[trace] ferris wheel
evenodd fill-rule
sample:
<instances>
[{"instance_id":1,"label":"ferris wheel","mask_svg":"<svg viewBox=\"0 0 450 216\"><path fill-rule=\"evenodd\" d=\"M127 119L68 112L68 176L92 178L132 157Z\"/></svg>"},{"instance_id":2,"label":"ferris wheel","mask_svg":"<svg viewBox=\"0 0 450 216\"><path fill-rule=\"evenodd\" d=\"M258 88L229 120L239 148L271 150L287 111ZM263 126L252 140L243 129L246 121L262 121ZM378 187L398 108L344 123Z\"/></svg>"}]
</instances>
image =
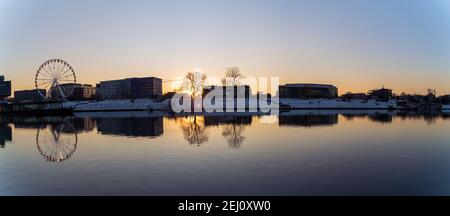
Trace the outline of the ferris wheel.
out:
<instances>
[{"instance_id":1,"label":"ferris wheel","mask_svg":"<svg viewBox=\"0 0 450 216\"><path fill-rule=\"evenodd\" d=\"M35 87L39 94L45 99L56 99L65 100L72 95L74 89L72 84L76 84L76 76L74 71L72 67L66 62L60 59L52 59L43 63L39 68L36 73L35 80Z\"/></svg>"}]
</instances>

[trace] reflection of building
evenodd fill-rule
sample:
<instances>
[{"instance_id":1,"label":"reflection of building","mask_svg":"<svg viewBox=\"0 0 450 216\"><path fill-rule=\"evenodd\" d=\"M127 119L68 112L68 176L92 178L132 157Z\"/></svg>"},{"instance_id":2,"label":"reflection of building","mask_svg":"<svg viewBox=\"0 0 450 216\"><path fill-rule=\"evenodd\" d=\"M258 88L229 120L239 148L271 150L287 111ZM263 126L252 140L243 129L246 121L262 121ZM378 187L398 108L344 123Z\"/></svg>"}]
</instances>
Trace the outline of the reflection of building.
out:
<instances>
[{"instance_id":1,"label":"reflection of building","mask_svg":"<svg viewBox=\"0 0 450 216\"><path fill-rule=\"evenodd\" d=\"M66 133L71 133L88 132L93 131L95 127L95 123L94 119L90 118L73 118L67 120L67 123L71 125L71 127L67 127L63 129L63 132Z\"/></svg>"},{"instance_id":2,"label":"reflection of building","mask_svg":"<svg viewBox=\"0 0 450 216\"><path fill-rule=\"evenodd\" d=\"M10 126L9 125L5 125L1 124L0 127L0 148L4 148L7 141L12 141L12 130Z\"/></svg>"},{"instance_id":3,"label":"reflection of building","mask_svg":"<svg viewBox=\"0 0 450 216\"><path fill-rule=\"evenodd\" d=\"M163 117L146 117L144 118L102 118L97 121L97 128L100 133L106 135L130 136L131 137L152 137L159 136L163 134Z\"/></svg>"},{"instance_id":4,"label":"reflection of building","mask_svg":"<svg viewBox=\"0 0 450 216\"><path fill-rule=\"evenodd\" d=\"M129 78L120 80L104 81L100 82L99 86L97 91L100 97L104 99L147 99L158 98L162 97L162 80L158 78L152 77L147 77L145 78Z\"/></svg>"},{"instance_id":5,"label":"reflection of building","mask_svg":"<svg viewBox=\"0 0 450 216\"><path fill-rule=\"evenodd\" d=\"M0 100L4 100L4 99L9 97L10 95L11 97L11 81L5 81L5 80L4 76L0 76Z\"/></svg>"},{"instance_id":6,"label":"reflection of building","mask_svg":"<svg viewBox=\"0 0 450 216\"><path fill-rule=\"evenodd\" d=\"M209 126L225 124L231 124L246 125L250 125L252 122L252 116L229 116L226 115L222 116L204 116L204 122L205 126Z\"/></svg>"},{"instance_id":7,"label":"reflection of building","mask_svg":"<svg viewBox=\"0 0 450 216\"><path fill-rule=\"evenodd\" d=\"M213 86L205 87L202 94L204 98L208 93L209 93L215 89L218 88L222 88L222 90L224 98L228 97L233 98L249 98L251 93L251 91L250 86L246 85L242 85L244 86ZM239 95L237 94L243 94L242 97L238 97L242 95Z\"/></svg>"},{"instance_id":8,"label":"reflection of building","mask_svg":"<svg viewBox=\"0 0 450 216\"><path fill-rule=\"evenodd\" d=\"M280 85L279 88L279 97L282 98L336 98L338 95L338 90L335 86L331 85L315 84L287 84L285 85Z\"/></svg>"},{"instance_id":9,"label":"reflection of building","mask_svg":"<svg viewBox=\"0 0 450 216\"><path fill-rule=\"evenodd\" d=\"M35 89L31 90L14 91L14 102L17 103L24 103L43 102L44 100L44 98L40 95L46 95L46 90L44 89L40 89L39 92ZM40 91L41 93L41 94L39 93Z\"/></svg>"},{"instance_id":10,"label":"reflection of building","mask_svg":"<svg viewBox=\"0 0 450 216\"><path fill-rule=\"evenodd\" d=\"M369 92L369 96L370 98L382 101L387 101L391 99L393 95L392 90L390 89L383 88L381 89L372 90Z\"/></svg>"},{"instance_id":11,"label":"reflection of building","mask_svg":"<svg viewBox=\"0 0 450 216\"><path fill-rule=\"evenodd\" d=\"M390 113L374 113L376 114L372 114L368 115L369 119L375 122L386 123L391 123L393 119L393 115Z\"/></svg>"},{"instance_id":12,"label":"reflection of building","mask_svg":"<svg viewBox=\"0 0 450 216\"><path fill-rule=\"evenodd\" d=\"M296 126L307 127L320 126L333 125L338 123L338 115L336 114L334 115L280 115L279 118L279 125L288 126Z\"/></svg>"}]
</instances>

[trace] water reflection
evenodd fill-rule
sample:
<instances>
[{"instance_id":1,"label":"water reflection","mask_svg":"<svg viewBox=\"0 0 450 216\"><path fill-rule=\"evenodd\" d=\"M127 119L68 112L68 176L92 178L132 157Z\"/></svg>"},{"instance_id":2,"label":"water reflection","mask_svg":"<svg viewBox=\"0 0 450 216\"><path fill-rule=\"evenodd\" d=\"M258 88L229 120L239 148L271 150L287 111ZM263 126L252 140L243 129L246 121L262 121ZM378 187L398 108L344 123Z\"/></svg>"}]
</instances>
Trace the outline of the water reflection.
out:
<instances>
[{"instance_id":1,"label":"water reflection","mask_svg":"<svg viewBox=\"0 0 450 216\"><path fill-rule=\"evenodd\" d=\"M338 123L338 115L336 114L326 114L320 115L316 114L300 115L295 115L294 113L290 113L288 114L283 114L279 116L279 125L282 126L290 126L307 127L326 126L330 126L334 125Z\"/></svg>"},{"instance_id":2,"label":"water reflection","mask_svg":"<svg viewBox=\"0 0 450 216\"><path fill-rule=\"evenodd\" d=\"M177 124L179 124L184 136L185 140L191 145L195 145L199 146L204 143L208 142L209 138L209 134L206 128L205 124L205 120L203 116L189 116L185 117L177 118L176 119Z\"/></svg>"},{"instance_id":3,"label":"water reflection","mask_svg":"<svg viewBox=\"0 0 450 216\"><path fill-rule=\"evenodd\" d=\"M36 143L38 150L43 157L46 161L55 162L61 162L66 160L70 158L75 153L77 146L78 139L76 130L72 123L68 121L64 121L56 124L51 124L46 127L37 129Z\"/></svg>"},{"instance_id":4,"label":"water reflection","mask_svg":"<svg viewBox=\"0 0 450 216\"><path fill-rule=\"evenodd\" d=\"M0 120L0 142L5 149L0 150L0 169L3 173L4 183L0 185L0 191L14 195L262 195L448 195L448 173L450 158L448 129L450 114L433 112L423 113L394 112L375 110L296 110L289 112L282 112L279 116L231 115L225 113L188 116L165 113L140 113L124 112L120 113L88 114L84 116L54 117L5 117ZM61 163L56 166L46 161ZM30 166L34 171L30 175ZM203 184L198 184L200 178Z\"/></svg>"},{"instance_id":5,"label":"water reflection","mask_svg":"<svg viewBox=\"0 0 450 216\"><path fill-rule=\"evenodd\" d=\"M205 116L205 126L223 126L222 135L227 141L229 148L239 148L245 140L244 132L246 127L252 125L252 116Z\"/></svg>"},{"instance_id":6,"label":"water reflection","mask_svg":"<svg viewBox=\"0 0 450 216\"><path fill-rule=\"evenodd\" d=\"M163 123L163 117L122 117L120 118L102 118L96 119L97 123L97 128L98 132L104 135L112 135L132 137L144 137L153 138L161 136L164 132Z\"/></svg>"},{"instance_id":7,"label":"water reflection","mask_svg":"<svg viewBox=\"0 0 450 216\"><path fill-rule=\"evenodd\" d=\"M36 145L39 152L46 161L61 162L69 159L75 154L78 140L78 134L91 132L95 130L102 135L155 138L160 137L164 134L164 119L173 120L180 129L183 137L188 144L198 146L207 143L211 136L209 128L220 128L222 136L230 148L238 149L247 141L246 129L252 125L254 116L245 114L243 115L215 114L179 116L167 113L150 113L144 112L130 113L87 114L83 117L75 116L63 117L59 116L43 117L22 116L12 117L2 117L0 123L0 148L5 148L7 142L12 142L14 129L36 131ZM429 124L435 124L438 119L450 119L450 113L434 112L397 112L374 110L295 110L287 112L282 112L278 117L278 125L284 127L306 127L333 126L339 124L339 115L349 121L356 119L366 119L374 123L391 124L395 118L402 120L412 119L425 121Z\"/></svg>"},{"instance_id":8,"label":"water reflection","mask_svg":"<svg viewBox=\"0 0 450 216\"><path fill-rule=\"evenodd\" d=\"M438 119L450 119L450 112L444 113L436 111L430 111L412 112L408 112L404 111L406 112L399 112L395 115L397 116L403 120L413 119L418 120L423 120L429 124L435 124Z\"/></svg>"},{"instance_id":9,"label":"water reflection","mask_svg":"<svg viewBox=\"0 0 450 216\"><path fill-rule=\"evenodd\" d=\"M12 129L9 125L2 123L0 123L0 148L5 148L6 144L7 143L12 141Z\"/></svg>"},{"instance_id":10,"label":"water reflection","mask_svg":"<svg viewBox=\"0 0 450 216\"><path fill-rule=\"evenodd\" d=\"M378 110L360 111L354 110L356 111L349 111L341 113L342 116L348 120L351 120L357 118L367 119L372 122L386 124L391 124L396 117L402 120L423 120L429 124L435 124L438 119L450 119L450 113L435 111L424 111L416 112L418 111L413 112L409 111L382 111Z\"/></svg>"},{"instance_id":11,"label":"water reflection","mask_svg":"<svg viewBox=\"0 0 450 216\"><path fill-rule=\"evenodd\" d=\"M184 138L190 145L194 145L199 146L203 144L208 142L209 138L209 133L208 128L213 127L222 127L222 135L226 140L230 148L239 148L245 140L244 132L246 127L252 124L252 115L244 116L222 115L211 115L199 116L195 115L193 116L176 117L176 123L180 125Z\"/></svg>"},{"instance_id":12,"label":"water reflection","mask_svg":"<svg viewBox=\"0 0 450 216\"><path fill-rule=\"evenodd\" d=\"M364 119L368 119L369 121L377 123L386 124L392 123L393 120L397 112L385 111L381 110L370 110L366 111L353 111L342 113L341 114L342 116L348 120L352 120L356 118Z\"/></svg>"}]
</instances>

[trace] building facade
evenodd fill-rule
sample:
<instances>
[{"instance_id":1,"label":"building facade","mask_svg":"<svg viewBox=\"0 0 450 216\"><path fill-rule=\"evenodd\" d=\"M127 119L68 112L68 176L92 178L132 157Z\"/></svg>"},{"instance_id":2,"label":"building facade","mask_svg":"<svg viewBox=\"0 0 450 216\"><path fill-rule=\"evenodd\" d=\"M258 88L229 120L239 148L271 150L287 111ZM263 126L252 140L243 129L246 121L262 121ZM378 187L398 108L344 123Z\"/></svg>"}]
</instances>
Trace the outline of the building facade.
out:
<instances>
[{"instance_id":1,"label":"building facade","mask_svg":"<svg viewBox=\"0 0 450 216\"><path fill-rule=\"evenodd\" d=\"M222 88L222 90L224 94L224 99L229 96L231 97L233 94L234 99L239 98L248 98L246 99L250 98L251 92L250 86L246 85L241 85L243 86L212 86L206 87L203 89L202 96L205 97L206 95L212 91L217 88ZM242 94L238 91L240 87L241 88L243 89L243 92L244 95L240 95L238 94Z\"/></svg>"},{"instance_id":2,"label":"building facade","mask_svg":"<svg viewBox=\"0 0 450 216\"><path fill-rule=\"evenodd\" d=\"M388 101L393 97L393 93L391 89L382 88L380 89L371 90L368 95L369 98L374 99L381 101Z\"/></svg>"},{"instance_id":3,"label":"building facade","mask_svg":"<svg viewBox=\"0 0 450 216\"><path fill-rule=\"evenodd\" d=\"M342 95L341 94L341 98L345 100L367 100L367 94L363 93L347 93Z\"/></svg>"},{"instance_id":4,"label":"building facade","mask_svg":"<svg viewBox=\"0 0 450 216\"><path fill-rule=\"evenodd\" d=\"M94 98L95 90L95 89L92 85L88 84L68 83L64 84L61 84L60 87L62 88L64 93L70 93L70 95L64 95L66 96L68 100L77 101L90 100ZM51 90L51 95L56 97L56 96L60 94L58 90L59 89L53 88Z\"/></svg>"},{"instance_id":5,"label":"building facade","mask_svg":"<svg viewBox=\"0 0 450 216\"><path fill-rule=\"evenodd\" d=\"M279 88L279 97L282 98L297 98L301 99L316 98L336 98L338 95L338 88L332 85L314 84L287 84L285 85L280 85Z\"/></svg>"},{"instance_id":6,"label":"building facade","mask_svg":"<svg viewBox=\"0 0 450 216\"><path fill-rule=\"evenodd\" d=\"M11 96L11 81L5 81L5 80L4 76L0 76L0 100L5 100L3 99L7 98Z\"/></svg>"},{"instance_id":7,"label":"building facade","mask_svg":"<svg viewBox=\"0 0 450 216\"><path fill-rule=\"evenodd\" d=\"M15 91L14 94L14 102L17 103L28 103L43 102L44 100L44 99L39 92L40 92L44 95L46 95L46 90L44 89L38 89L40 90L32 89L34 90L29 90Z\"/></svg>"},{"instance_id":8,"label":"building facade","mask_svg":"<svg viewBox=\"0 0 450 216\"><path fill-rule=\"evenodd\" d=\"M98 86L97 92L100 98L108 100L115 99L156 99L162 97L162 80L158 78L152 77L147 77L145 78L129 78L120 80L104 81L100 82Z\"/></svg>"}]
</instances>

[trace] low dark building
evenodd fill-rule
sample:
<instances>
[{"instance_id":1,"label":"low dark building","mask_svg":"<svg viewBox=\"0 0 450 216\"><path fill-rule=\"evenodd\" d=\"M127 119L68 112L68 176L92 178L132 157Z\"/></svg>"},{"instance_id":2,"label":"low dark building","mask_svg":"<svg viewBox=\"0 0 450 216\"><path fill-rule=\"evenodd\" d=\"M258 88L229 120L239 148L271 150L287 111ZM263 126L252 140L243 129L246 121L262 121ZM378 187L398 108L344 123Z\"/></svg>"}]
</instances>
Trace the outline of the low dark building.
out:
<instances>
[{"instance_id":1,"label":"low dark building","mask_svg":"<svg viewBox=\"0 0 450 216\"><path fill-rule=\"evenodd\" d=\"M392 90L390 89L383 88L379 89L371 90L368 95L369 98L374 99L381 101L389 101L393 96Z\"/></svg>"},{"instance_id":2,"label":"low dark building","mask_svg":"<svg viewBox=\"0 0 450 216\"><path fill-rule=\"evenodd\" d=\"M77 101L90 100L94 98L95 93L95 89L92 85L88 84L68 83L67 84L63 84L59 86L62 87L60 88L68 90L65 92L71 92L71 94L66 96L68 100ZM59 95L58 91L55 87L51 89L52 95Z\"/></svg>"},{"instance_id":3,"label":"low dark building","mask_svg":"<svg viewBox=\"0 0 450 216\"><path fill-rule=\"evenodd\" d=\"M46 91L45 89L41 89L37 90L36 89L32 90L27 90L15 91L14 94L14 100L12 100L16 103L28 103L43 102L44 100L45 99L41 96L44 95L46 95ZM41 93L41 94L39 93L40 91Z\"/></svg>"},{"instance_id":4,"label":"low dark building","mask_svg":"<svg viewBox=\"0 0 450 216\"><path fill-rule=\"evenodd\" d=\"M129 78L120 80L104 81L100 82L98 86L97 92L100 98L109 100L114 99L156 99L162 97L162 80L158 78L152 77L147 77L145 78Z\"/></svg>"},{"instance_id":5,"label":"low dark building","mask_svg":"<svg viewBox=\"0 0 450 216\"><path fill-rule=\"evenodd\" d=\"M345 100L366 100L367 98L367 94L363 93L348 93L341 95L341 98Z\"/></svg>"},{"instance_id":6,"label":"low dark building","mask_svg":"<svg viewBox=\"0 0 450 216\"><path fill-rule=\"evenodd\" d=\"M84 85L78 84L80 85L74 86L72 94L69 98L69 100L81 101L86 100L90 100L94 98L95 93L95 89L92 85L88 84L82 84Z\"/></svg>"},{"instance_id":7,"label":"low dark building","mask_svg":"<svg viewBox=\"0 0 450 216\"><path fill-rule=\"evenodd\" d=\"M450 95L446 95L438 97L438 101L443 104L450 104Z\"/></svg>"},{"instance_id":8,"label":"low dark building","mask_svg":"<svg viewBox=\"0 0 450 216\"><path fill-rule=\"evenodd\" d=\"M336 98L338 95L338 88L332 85L314 84L285 84L287 85L283 85L279 86L279 97L282 98L300 98L304 99L313 98Z\"/></svg>"},{"instance_id":9,"label":"low dark building","mask_svg":"<svg viewBox=\"0 0 450 216\"><path fill-rule=\"evenodd\" d=\"M165 93L162 97L162 99L172 99L173 97L176 93L177 92L169 92Z\"/></svg>"},{"instance_id":10,"label":"low dark building","mask_svg":"<svg viewBox=\"0 0 450 216\"><path fill-rule=\"evenodd\" d=\"M215 89L218 88L222 88L223 93L225 98L224 99L232 94L235 99L238 98L238 90L239 88L243 88L244 90L244 98L250 98L251 91L250 86L246 85L242 85L244 86L213 86L205 87L202 94L204 98L208 93L209 93Z\"/></svg>"},{"instance_id":11,"label":"low dark building","mask_svg":"<svg viewBox=\"0 0 450 216\"><path fill-rule=\"evenodd\" d=\"M7 98L11 96L11 81L5 81L5 80L4 76L0 76L0 100L5 100L3 99Z\"/></svg>"}]
</instances>

